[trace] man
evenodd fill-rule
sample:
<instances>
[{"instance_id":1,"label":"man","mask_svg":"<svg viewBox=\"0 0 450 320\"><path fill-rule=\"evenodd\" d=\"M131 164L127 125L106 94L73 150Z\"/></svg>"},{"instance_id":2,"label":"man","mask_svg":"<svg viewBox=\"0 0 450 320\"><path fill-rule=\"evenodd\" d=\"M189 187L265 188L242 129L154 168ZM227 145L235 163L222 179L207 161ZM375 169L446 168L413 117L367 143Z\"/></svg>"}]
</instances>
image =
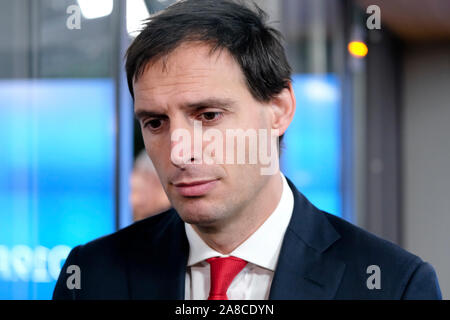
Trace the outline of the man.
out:
<instances>
[{"instance_id":1,"label":"man","mask_svg":"<svg viewBox=\"0 0 450 320\"><path fill-rule=\"evenodd\" d=\"M174 209L142 221L110 235L73 249L64 265L54 293L54 299L440 299L441 295L434 269L419 258L340 219L317 209L277 170L269 174L262 174L263 163L240 163L219 161L221 150L228 154L239 149L237 145L205 151L208 146L197 147L184 143L179 138L185 132L194 137L199 124L215 133L216 143L232 129L263 133L260 138L282 137L292 120L295 110L295 99L290 80L290 69L276 31L266 25L261 11L256 12L230 1L188 0L177 3L151 19L127 51L127 73L130 90L135 102L135 113L141 124L145 146ZM81 289L67 289L67 267L76 264L81 268ZM253 150L250 141L244 151L247 160Z\"/></svg>"}]
</instances>

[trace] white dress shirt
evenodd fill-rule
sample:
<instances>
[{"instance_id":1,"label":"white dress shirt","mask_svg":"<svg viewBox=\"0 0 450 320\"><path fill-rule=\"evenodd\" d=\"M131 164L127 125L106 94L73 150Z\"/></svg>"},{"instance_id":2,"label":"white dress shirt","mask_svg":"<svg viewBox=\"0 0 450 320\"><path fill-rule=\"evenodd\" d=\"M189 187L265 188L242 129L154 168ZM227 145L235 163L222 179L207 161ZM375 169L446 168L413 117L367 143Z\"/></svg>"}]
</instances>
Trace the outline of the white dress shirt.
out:
<instances>
[{"instance_id":1,"label":"white dress shirt","mask_svg":"<svg viewBox=\"0 0 450 320\"><path fill-rule=\"evenodd\" d=\"M209 294L210 286L210 264L204 260L213 257L222 257L235 256L248 262L245 268L234 278L227 292L229 300L267 300L285 232L292 215L294 203L293 194L283 174L280 172L283 182L282 195L276 208L261 226L244 242L228 255L224 255L211 248L203 241L190 224L184 223L190 248L185 283L185 300L206 300Z\"/></svg>"}]
</instances>

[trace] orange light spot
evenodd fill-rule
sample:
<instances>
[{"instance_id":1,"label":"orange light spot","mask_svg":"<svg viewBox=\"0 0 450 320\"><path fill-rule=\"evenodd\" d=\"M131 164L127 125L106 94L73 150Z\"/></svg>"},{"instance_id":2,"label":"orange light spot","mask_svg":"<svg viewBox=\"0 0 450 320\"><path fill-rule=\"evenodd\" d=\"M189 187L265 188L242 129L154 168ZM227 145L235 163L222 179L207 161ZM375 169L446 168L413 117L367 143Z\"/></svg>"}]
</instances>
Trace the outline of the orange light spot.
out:
<instances>
[{"instance_id":1,"label":"orange light spot","mask_svg":"<svg viewBox=\"0 0 450 320\"><path fill-rule=\"evenodd\" d=\"M368 49L365 43L357 41L353 41L348 44L348 49L349 53L358 58L361 58L366 56L368 52Z\"/></svg>"}]
</instances>

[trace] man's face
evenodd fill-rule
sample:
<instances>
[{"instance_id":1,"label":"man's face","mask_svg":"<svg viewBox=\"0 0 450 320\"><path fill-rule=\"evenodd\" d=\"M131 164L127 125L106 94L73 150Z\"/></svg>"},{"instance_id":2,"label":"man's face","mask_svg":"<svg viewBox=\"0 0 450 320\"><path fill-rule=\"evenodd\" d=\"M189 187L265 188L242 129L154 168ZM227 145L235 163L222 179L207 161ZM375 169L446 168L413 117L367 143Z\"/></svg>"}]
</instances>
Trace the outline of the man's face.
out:
<instances>
[{"instance_id":1,"label":"man's face","mask_svg":"<svg viewBox=\"0 0 450 320\"><path fill-rule=\"evenodd\" d=\"M239 66L225 49L210 53L211 47L201 43L184 43L166 57L165 62L161 59L149 64L140 78L134 84L135 112L140 121L146 149L153 162L162 184L172 204L184 221L201 226L217 226L228 223L237 217L255 200L271 176L260 174L261 164L250 164L246 156L246 164L226 163L221 164L191 163L175 162L170 153L178 143L170 139L175 130L186 129L194 138L194 120L201 121L203 133L212 127L222 133L224 144L226 140L226 129L265 129L271 131L271 109L269 105L256 101L247 88L244 76ZM203 156L192 149L192 157L198 160ZM192 182L208 182L193 187ZM203 141L203 149L209 144ZM224 160L228 151L224 148ZM248 140L246 146L248 154Z\"/></svg>"}]
</instances>

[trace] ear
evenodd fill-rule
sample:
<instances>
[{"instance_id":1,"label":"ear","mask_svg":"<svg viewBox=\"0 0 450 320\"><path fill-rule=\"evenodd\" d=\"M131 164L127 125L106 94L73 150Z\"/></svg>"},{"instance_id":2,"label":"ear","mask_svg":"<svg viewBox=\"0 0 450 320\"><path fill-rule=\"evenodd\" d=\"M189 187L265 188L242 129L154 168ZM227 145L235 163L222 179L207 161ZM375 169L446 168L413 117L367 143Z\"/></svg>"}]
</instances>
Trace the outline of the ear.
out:
<instances>
[{"instance_id":1,"label":"ear","mask_svg":"<svg viewBox=\"0 0 450 320\"><path fill-rule=\"evenodd\" d=\"M284 89L277 95L271 100L272 116L273 114L271 125L272 129L279 129L279 136L283 135L287 129L293 119L295 112L296 106L296 102L294 93L292 87L292 83L289 83L289 87Z\"/></svg>"}]
</instances>

